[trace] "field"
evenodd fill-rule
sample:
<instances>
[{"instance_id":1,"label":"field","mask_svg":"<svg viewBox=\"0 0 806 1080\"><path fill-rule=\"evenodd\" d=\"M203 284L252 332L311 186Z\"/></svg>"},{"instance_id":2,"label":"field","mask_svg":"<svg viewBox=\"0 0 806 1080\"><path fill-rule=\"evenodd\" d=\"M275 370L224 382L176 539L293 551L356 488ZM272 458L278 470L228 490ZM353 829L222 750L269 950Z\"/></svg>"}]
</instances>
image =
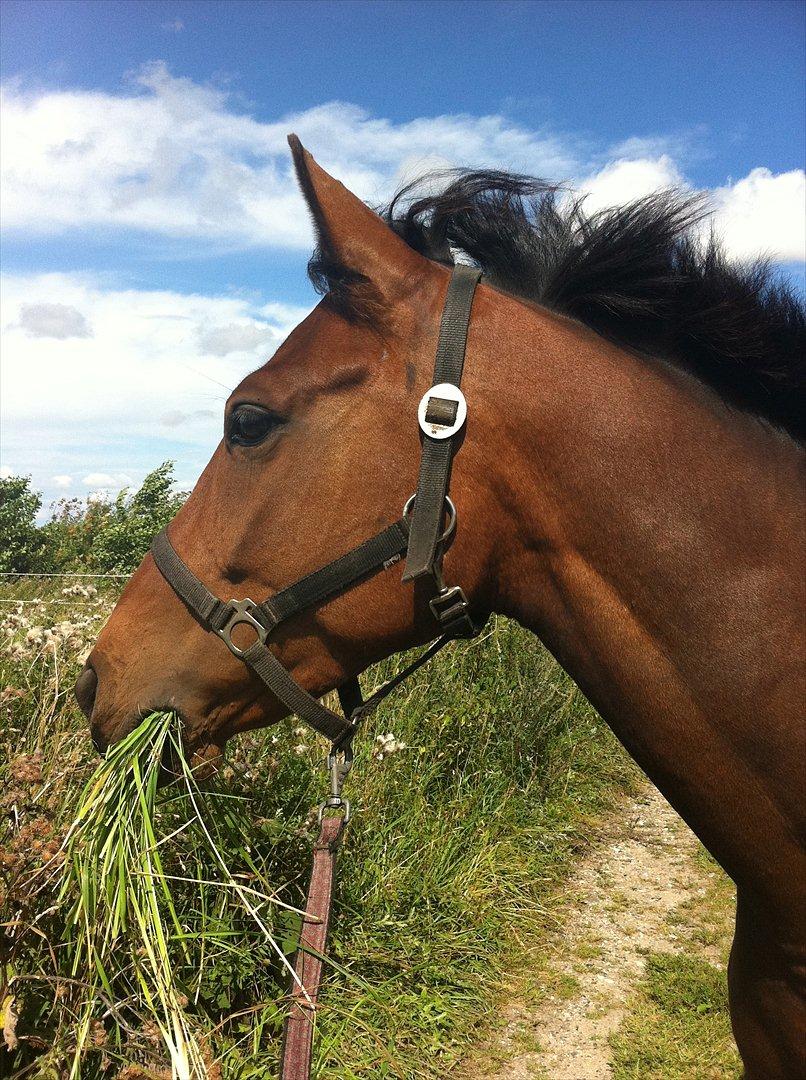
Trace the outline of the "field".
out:
<instances>
[{"instance_id":1,"label":"field","mask_svg":"<svg viewBox=\"0 0 806 1080\"><path fill-rule=\"evenodd\" d=\"M361 737L348 793L357 810L341 858L332 952L318 1030L316 1076L321 1080L379 1077L426 1080L445 1077L496 1017L511 981L508 973L528 938L531 950L555 917L550 899L570 873L592 830L620 792L639 789L637 772L576 688L531 635L499 619L475 642L458 644L384 705ZM101 1077L141 1080L171 1076L155 1019L133 982L125 934L119 942L120 971L100 995L91 990L92 976L71 959L71 896L59 894L65 837L84 783L96 764L83 719L69 693L84 655L115 599L116 579L25 579L3 586L0 684L2 697L0 879L5 1040L14 1047L1 1066L17 1077ZM205 861L191 828L184 828L182 800L167 794L160 814L162 859L175 884L173 899L180 920L170 933L175 979L213 1080L271 1075L277 1056L286 978L281 959L220 882L220 867ZM300 903L313 828L311 811L324 792L323 744L305 728L288 723L236 740L209 792L210 806L226 807L216 835L234 880L269 883L279 901ZM282 950L291 953L299 921L285 907L266 905L263 914ZM76 1059L77 1032L89 1002L93 1010L86 1047Z\"/></svg>"}]
</instances>

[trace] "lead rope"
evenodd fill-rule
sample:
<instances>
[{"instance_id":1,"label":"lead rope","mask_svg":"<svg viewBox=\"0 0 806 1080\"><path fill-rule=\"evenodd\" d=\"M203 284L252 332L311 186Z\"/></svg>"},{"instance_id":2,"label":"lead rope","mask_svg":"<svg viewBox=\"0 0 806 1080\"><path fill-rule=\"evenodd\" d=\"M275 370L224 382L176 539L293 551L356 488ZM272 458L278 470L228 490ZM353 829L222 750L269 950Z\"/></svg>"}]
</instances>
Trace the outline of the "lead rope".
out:
<instances>
[{"instance_id":1,"label":"lead rope","mask_svg":"<svg viewBox=\"0 0 806 1080\"><path fill-rule=\"evenodd\" d=\"M308 1080L311 1074L312 1052L317 1003L331 915L335 878L336 856L350 814L348 808L342 813L332 817L320 816L319 834L313 849L313 863L298 947L294 964L294 979L290 994L289 1006L284 1025L280 1080Z\"/></svg>"},{"instance_id":2,"label":"lead rope","mask_svg":"<svg viewBox=\"0 0 806 1080\"><path fill-rule=\"evenodd\" d=\"M330 783L329 794L318 810L319 833L313 847L313 861L298 945L294 960L292 985L289 994L289 1006L284 1023L279 1080L309 1080L311 1073L312 1051L318 995L322 975L333 901L337 851L351 816L350 802L342 796L342 788L353 762L352 740L362 720L409 675L425 664L453 638L446 635L434 642L400 672L383 684L365 701L362 697L358 680L350 680L339 692L340 702L351 723L352 735L343 745L333 744L327 760ZM327 816L329 811L336 811L336 816Z\"/></svg>"}]
</instances>

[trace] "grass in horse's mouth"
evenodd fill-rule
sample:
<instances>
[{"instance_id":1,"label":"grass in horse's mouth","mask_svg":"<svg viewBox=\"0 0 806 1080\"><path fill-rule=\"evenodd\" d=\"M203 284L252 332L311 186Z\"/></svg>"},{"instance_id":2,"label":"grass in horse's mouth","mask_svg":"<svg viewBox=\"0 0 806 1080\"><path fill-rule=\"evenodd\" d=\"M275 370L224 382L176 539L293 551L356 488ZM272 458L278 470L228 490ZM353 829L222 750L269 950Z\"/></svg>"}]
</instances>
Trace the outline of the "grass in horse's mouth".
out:
<instances>
[{"instance_id":1,"label":"grass in horse's mouth","mask_svg":"<svg viewBox=\"0 0 806 1080\"><path fill-rule=\"evenodd\" d=\"M264 907L273 901L256 867L248 885L231 874L221 850L237 850L243 859L243 842L237 817L228 800L202 789L184 755L177 716L167 712L149 714L130 734L110 748L83 791L76 815L64 842L65 858L60 900L72 908L67 923L74 932L64 944L71 958L73 977L88 983L87 1006L77 1019L75 1055L71 1076L80 1076L82 1049L88 1045L98 1022L93 999L106 1000L115 1020L125 1026L126 1002L120 1004L120 982L130 985L131 997L146 1002L170 1056L174 1077L187 1078L206 1075L203 1053L186 1010L188 995L175 979L172 955L178 946L186 955L191 944L204 947L213 937L203 918L195 927L184 918L174 900L174 882L195 888L200 912L211 911L218 903L237 904L285 960L280 946L274 943ZM181 868L182 877L166 873L162 855L166 841L191 828L208 862L216 866L216 880L192 875L193 867ZM167 806L171 829L161 837L157 811Z\"/></svg>"}]
</instances>

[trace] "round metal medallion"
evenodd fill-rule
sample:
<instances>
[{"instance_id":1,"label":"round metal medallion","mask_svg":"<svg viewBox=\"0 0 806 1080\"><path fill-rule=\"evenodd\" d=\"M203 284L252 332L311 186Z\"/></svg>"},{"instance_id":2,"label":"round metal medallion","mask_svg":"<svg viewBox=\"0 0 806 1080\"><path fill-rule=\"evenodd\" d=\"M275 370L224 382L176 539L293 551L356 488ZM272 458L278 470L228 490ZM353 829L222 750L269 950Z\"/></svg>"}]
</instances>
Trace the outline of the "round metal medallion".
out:
<instances>
[{"instance_id":1,"label":"round metal medallion","mask_svg":"<svg viewBox=\"0 0 806 1080\"><path fill-rule=\"evenodd\" d=\"M430 437L437 440L449 438L458 432L465 422L467 414L467 402L462 392L455 384L443 383L431 387L422 398L418 407L418 420L421 430Z\"/></svg>"}]
</instances>

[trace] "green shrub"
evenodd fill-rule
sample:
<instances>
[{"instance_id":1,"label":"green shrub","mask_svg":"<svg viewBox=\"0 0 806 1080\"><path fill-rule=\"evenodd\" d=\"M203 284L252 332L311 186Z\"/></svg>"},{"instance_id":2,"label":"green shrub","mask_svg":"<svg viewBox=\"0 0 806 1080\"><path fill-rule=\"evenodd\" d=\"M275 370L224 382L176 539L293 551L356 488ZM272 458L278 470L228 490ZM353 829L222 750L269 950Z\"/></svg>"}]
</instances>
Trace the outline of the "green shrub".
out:
<instances>
[{"instance_id":1,"label":"green shrub","mask_svg":"<svg viewBox=\"0 0 806 1080\"><path fill-rule=\"evenodd\" d=\"M147 552L154 536L163 529L178 511L186 496L174 491L173 462L165 462L147 475L138 491L131 496L127 490L121 491L109 510L109 515L100 530L92 552L92 561L99 569L111 572L133 571Z\"/></svg>"},{"instance_id":2,"label":"green shrub","mask_svg":"<svg viewBox=\"0 0 806 1080\"><path fill-rule=\"evenodd\" d=\"M105 572L128 572L134 570L147 552L153 537L166 526L184 502L186 494L175 490L172 462L167 461L148 474L139 489L132 494L129 489L122 490L112 502L100 499L62 499L54 506L51 519L38 530L41 556L30 561L29 569L39 572L49 569L65 570L75 568ZM42 500L31 492L31 498Z\"/></svg>"},{"instance_id":3,"label":"green shrub","mask_svg":"<svg viewBox=\"0 0 806 1080\"><path fill-rule=\"evenodd\" d=\"M42 505L41 496L30 489L31 477L14 476L0 480L0 535L3 539L0 549L0 572L26 572L44 569L47 562L48 543L46 534L36 525L36 517Z\"/></svg>"},{"instance_id":4,"label":"green shrub","mask_svg":"<svg viewBox=\"0 0 806 1080\"><path fill-rule=\"evenodd\" d=\"M94 548L102 532L109 522L111 511L110 502L100 499L84 499L73 498L59 500L52 508L52 517L41 529L47 540L50 566L56 571L90 568L94 565ZM36 570L40 571L44 568L37 565Z\"/></svg>"}]
</instances>

